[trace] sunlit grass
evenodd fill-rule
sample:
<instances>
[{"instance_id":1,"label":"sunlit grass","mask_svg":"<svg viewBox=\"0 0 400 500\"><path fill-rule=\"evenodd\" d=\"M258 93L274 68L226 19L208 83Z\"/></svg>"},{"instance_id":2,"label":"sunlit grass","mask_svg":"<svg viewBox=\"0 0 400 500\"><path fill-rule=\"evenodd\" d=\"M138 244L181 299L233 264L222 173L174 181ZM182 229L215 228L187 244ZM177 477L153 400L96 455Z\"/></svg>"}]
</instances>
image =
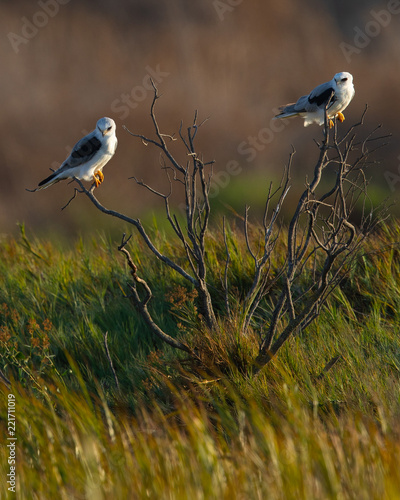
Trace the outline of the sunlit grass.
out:
<instances>
[{"instance_id":1,"label":"sunlit grass","mask_svg":"<svg viewBox=\"0 0 400 500\"><path fill-rule=\"evenodd\" d=\"M252 331L243 340L233 320L229 325L223 317L224 301L218 290L224 259L224 245L217 227L210 237L209 278L221 316L219 336L203 329L196 307L196 294L136 242L132 242L131 254L155 294L150 307L156 320L172 336L184 335L203 352L204 366L194 365L153 339L126 296L129 274L114 242L100 236L90 242L79 241L67 250L26 236L3 241L1 252L0 320L1 368L12 380L12 389L1 386L0 398L4 403L10 390L16 396L17 466L17 498L88 498L92 499L160 498L321 499L332 498L391 499L400 497L399 440L400 390L400 339L398 335L400 295L400 254L398 248L399 227L393 224L374 237L348 278L334 294L316 323L290 340L257 377L251 377L248 370L257 352L258 334ZM233 314L248 281L242 271L252 269L242 240L229 231ZM156 243L179 259L185 256L160 234ZM1 478L6 477L8 468L6 447L1 447ZM6 436L6 404L0 404L1 436ZM118 387L103 343L106 331L111 359L119 383ZM1 498L6 498L6 483L1 481ZM327 371L328 364L337 357L336 363Z\"/></svg>"},{"instance_id":2,"label":"sunlit grass","mask_svg":"<svg viewBox=\"0 0 400 500\"><path fill-rule=\"evenodd\" d=\"M386 428L371 417L348 413L342 418L322 420L317 412L305 408L295 388L284 386L281 404L286 409L282 415L250 398L240 400L227 390L230 401L216 403L213 414L208 407L212 402L204 397L193 402L175 389L171 393L175 400L175 411L165 415L155 403L151 408L144 408L135 418L121 414L113 414L101 397L90 400L83 393L72 392L63 386L46 387L46 397L39 400L16 384L13 391L16 396L18 444L17 465L19 498L247 498L253 499L322 498L396 498L400 491L400 474L397 461L400 450L397 428ZM7 468L3 465L1 473L4 477ZM2 447L3 464L5 452Z\"/></svg>"}]
</instances>

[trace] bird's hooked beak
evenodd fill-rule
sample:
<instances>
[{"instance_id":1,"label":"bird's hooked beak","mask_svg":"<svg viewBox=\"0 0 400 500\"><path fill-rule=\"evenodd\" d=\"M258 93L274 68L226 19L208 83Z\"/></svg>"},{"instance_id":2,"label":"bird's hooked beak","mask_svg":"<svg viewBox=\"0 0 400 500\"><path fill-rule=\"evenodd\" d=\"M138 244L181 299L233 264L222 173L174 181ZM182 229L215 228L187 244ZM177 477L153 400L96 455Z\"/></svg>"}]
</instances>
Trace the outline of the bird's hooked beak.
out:
<instances>
[{"instance_id":1,"label":"bird's hooked beak","mask_svg":"<svg viewBox=\"0 0 400 500\"><path fill-rule=\"evenodd\" d=\"M101 130L101 132L103 137L107 134L112 131L112 127L111 126L103 130Z\"/></svg>"}]
</instances>

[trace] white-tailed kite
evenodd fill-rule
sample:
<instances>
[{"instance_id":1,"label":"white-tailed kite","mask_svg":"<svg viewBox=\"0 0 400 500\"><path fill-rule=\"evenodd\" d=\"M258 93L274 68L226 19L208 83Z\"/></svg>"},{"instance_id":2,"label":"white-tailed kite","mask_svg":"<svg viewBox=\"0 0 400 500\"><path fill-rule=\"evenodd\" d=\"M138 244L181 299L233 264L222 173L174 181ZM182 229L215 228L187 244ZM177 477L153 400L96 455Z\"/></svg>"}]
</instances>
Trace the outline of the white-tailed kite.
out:
<instances>
[{"instance_id":1,"label":"white-tailed kite","mask_svg":"<svg viewBox=\"0 0 400 500\"><path fill-rule=\"evenodd\" d=\"M116 124L111 118L103 117L97 121L95 130L84 137L74 146L70 155L55 172L38 184L38 188L33 191L44 189L62 180L76 177L78 180L93 181L97 187L101 184L104 178L102 170L106 163L111 159L115 152L117 146L116 129Z\"/></svg>"},{"instance_id":2,"label":"white-tailed kite","mask_svg":"<svg viewBox=\"0 0 400 500\"><path fill-rule=\"evenodd\" d=\"M328 103L327 112L330 125L334 124L331 119L336 116L341 123L345 119L342 112L350 103L355 94L353 83L353 76L347 72L340 72L335 75L331 81L322 84L318 86L308 95L300 97L296 103L288 104L279 108L280 112L275 118L285 118L295 116L300 116L304 118L304 126L307 126L315 122L321 126L324 122L325 108Z\"/></svg>"}]
</instances>

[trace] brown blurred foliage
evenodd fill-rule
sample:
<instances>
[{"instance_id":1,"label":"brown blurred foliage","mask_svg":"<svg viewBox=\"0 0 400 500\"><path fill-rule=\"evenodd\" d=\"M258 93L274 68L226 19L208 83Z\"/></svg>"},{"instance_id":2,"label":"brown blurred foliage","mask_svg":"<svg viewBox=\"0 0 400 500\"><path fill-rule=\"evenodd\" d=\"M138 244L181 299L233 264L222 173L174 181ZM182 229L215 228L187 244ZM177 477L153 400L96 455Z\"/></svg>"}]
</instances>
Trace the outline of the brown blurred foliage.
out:
<instances>
[{"instance_id":1,"label":"brown blurred foliage","mask_svg":"<svg viewBox=\"0 0 400 500\"><path fill-rule=\"evenodd\" d=\"M0 97L1 101L0 128L0 233L15 232L17 220L40 233L58 232L71 235L102 225L105 220L80 196L64 212L59 211L74 192L65 181L38 193L25 192L49 174L49 169L64 161L68 151L82 135L93 129L98 118L108 115L116 120L119 145L116 155L105 168L105 180L97 195L107 207L140 217L157 207L152 197L128 178L134 175L161 189L165 184L157 153L133 138L121 128L123 124L136 133L152 133L148 112L152 95L148 89L148 74L154 77L163 96L158 103L158 118L164 133L178 132L180 121L189 126L195 109L199 109L199 119L210 117L198 138L206 159L216 159L215 171L224 171L229 161L238 161L240 173L221 183L220 194L231 193L225 201L239 210L247 203L256 207L263 198L247 199L252 192L261 192L271 179L277 178L293 144L298 152L293 168L298 171L299 190L303 186L305 174L311 173L317 154L312 138L319 138L322 132L316 125L305 129L301 120L291 120L284 126L279 122L271 122L276 107L296 99L340 71L350 71L354 76L356 96L347 111L344 127L358 120L367 102L369 106L367 130L382 122L384 132L392 132L394 136L390 146L381 152L381 166L371 171L372 183L385 195L395 194L400 184L389 185L384 174L389 171L398 175L400 126L397 117L400 106L400 13L389 13L390 2L293 0L207 0L199 1L171 0L162 2L153 0L85 1L45 0L29 2L0 1L1 61ZM254 156L248 152L249 138L260 135L265 139ZM351 44L356 49L346 59L342 43Z\"/></svg>"}]
</instances>

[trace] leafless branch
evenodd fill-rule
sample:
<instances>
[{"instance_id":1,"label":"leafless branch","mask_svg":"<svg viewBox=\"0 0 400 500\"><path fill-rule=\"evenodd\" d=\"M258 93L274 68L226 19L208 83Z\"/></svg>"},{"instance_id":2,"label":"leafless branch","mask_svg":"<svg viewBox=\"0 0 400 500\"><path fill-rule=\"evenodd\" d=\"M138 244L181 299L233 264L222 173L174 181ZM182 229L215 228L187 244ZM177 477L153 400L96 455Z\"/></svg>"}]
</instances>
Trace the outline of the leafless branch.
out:
<instances>
[{"instance_id":1,"label":"leafless branch","mask_svg":"<svg viewBox=\"0 0 400 500\"><path fill-rule=\"evenodd\" d=\"M134 281L129 285L131 292L131 299L134 305L139 311L141 315L152 332L154 334L166 343L175 348L186 352L190 354L194 355L191 349L186 345L173 338L161 330L152 318L148 310L147 305L152 297L152 292L146 281L138 276L137 271L137 267L134 263L129 252L126 247L131 237L127 238L124 233L121 243L117 249L124 254L128 265L131 270L131 275ZM137 289L138 284L142 286L144 290L144 297L141 299Z\"/></svg>"},{"instance_id":2,"label":"leafless branch","mask_svg":"<svg viewBox=\"0 0 400 500\"><path fill-rule=\"evenodd\" d=\"M359 250L370 233L385 217L374 209L368 195L368 181L365 171L371 162L370 156L384 145L388 136L379 134L380 127L375 127L364 137L359 137L366 113L366 107L359 122L352 126L342 135L335 118L331 129L326 109L322 138L315 142L320 150L310 180L306 179L304 190L298 200L287 230L284 244L281 237L283 230L279 219L291 185L291 167L296 153L293 147L277 189L271 183L267 188L264 212L258 227L249 222L249 206L245 207L243 219L245 250L251 262L250 276L246 276L248 285L243 291L240 301L238 326L234 323L239 335L246 335L251 327L260 338L259 352L254 367L256 372L272 359L286 342L299 331L304 331L320 314L328 299L351 267ZM74 179L78 186L63 210L80 194L84 194L100 212L119 219L135 227L140 237L154 255L195 287L197 294L197 308L209 331L219 333L219 323L210 292L211 286L208 282L207 240L211 215L210 192L214 161L205 161L197 148L196 140L199 129L207 119L199 123L197 110L190 125L185 127L181 121L177 135L162 133L156 115L156 104L160 96L156 85L151 81L154 93L150 109L150 115L153 131L150 137L125 129L131 136L160 151L160 166L167 176L169 187L168 193L158 190L144 180L133 177L137 184L164 201L166 217L184 254L183 262L163 254L146 231L140 220L104 207L94 194L95 186L87 190L80 180ZM154 321L148 308L152 297L151 288L139 274L127 248L129 239L124 236L117 250L123 253L131 271L130 298L153 334L175 348L189 353L192 359L197 355L184 343L175 339L163 331ZM225 252L225 265L220 274L225 305L225 320L233 322L230 300L230 267L232 263L225 217L222 230ZM184 220L175 214L170 203L173 188L184 202ZM172 148L177 140L183 144L183 158L176 155ZM328 189L322 181L329 166ZM281 254L276 259L277 243Z\"/></svg>"},{"instance_id":3,"label":"leafless branch","mask_svg":"<svg viewBox=\"0 0 400 500\"><path fill-rule=\"evenodd\" d=\"M155 246L150 238L147 234L140 220L141 219L135 219L115 211L108 209L102 205L93 193L93 189L87 190L79 179L75 180L79 184L80 188L79 192L85 194L97 209L105 214L122 220L134 226L138 231L140 235L148 247L156 256L158 258L193 284L196 285L196 279L189 275L183 268L166 256L161 253Z\"/></svg>"},{"instance_id":4,"label":"leafless branch","mask_svg":"<svg viewBox=\"0 0 400 500\"><path fill-rule=\"evenodd\" d=\"M354 130L364 122L365 110L359 123L350 128L342 138L338 137L336 123L335 128L331 134L326 113L323 140L319 143L320 155L315 167L313 177L300 198L289 226L287 240L287 261L282 269L285 276L285 284L276 300L270 317L265 324L265 329L255 367L256 372L273 358L287 340L299 329L305 329L319 316L322 307L350 268L365 239L384 218L384 214L371 208L367 211L365 202L368 198L367 185L364 169L368 167L368 158L380 145L370 151L365 145L373 140L379 126L371 132L362 140L357 142ZM332 163L337 165L336 178L333 186L320 196L316 196L325 168ZM363 202L357 225L353 220L359 199ZM354 160L350 160L350 155L361 147L359 154ZM304 218L308 219L307 225L301 224ZM308 249L313 242L313 249Z\"/></svg>"}]
</instances>

